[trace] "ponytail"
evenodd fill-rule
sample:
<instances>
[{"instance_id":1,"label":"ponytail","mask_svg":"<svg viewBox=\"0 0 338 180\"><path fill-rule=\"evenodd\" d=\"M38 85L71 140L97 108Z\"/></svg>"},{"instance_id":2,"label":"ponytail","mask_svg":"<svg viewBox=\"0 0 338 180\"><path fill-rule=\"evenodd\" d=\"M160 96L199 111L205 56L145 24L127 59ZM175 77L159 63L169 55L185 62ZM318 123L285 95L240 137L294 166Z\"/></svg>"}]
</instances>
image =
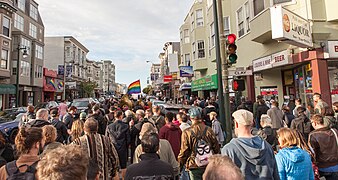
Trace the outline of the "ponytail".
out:
<instances>
[{"instance_id":1,"label":"ponytail","mask_svg":"<svg viewBox=\"0 0 338 180\"><path fill-rule=\"evenodd\" d=\"M18 155L25 154L29 153L29 152L35 143L39 142L43 139L42 130L41 128L33 127L29 128L23 127L22 126L19 130L17 135L15 139L15 143Z\"/></svg>"}]
</instances>

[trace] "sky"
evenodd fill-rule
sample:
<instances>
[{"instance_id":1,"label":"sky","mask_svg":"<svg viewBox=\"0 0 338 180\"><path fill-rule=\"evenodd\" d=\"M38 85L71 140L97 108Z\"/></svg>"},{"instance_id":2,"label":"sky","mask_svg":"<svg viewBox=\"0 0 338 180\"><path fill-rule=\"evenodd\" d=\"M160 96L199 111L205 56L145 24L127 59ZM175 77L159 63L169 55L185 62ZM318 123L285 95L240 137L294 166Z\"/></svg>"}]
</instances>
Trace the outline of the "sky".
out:
<instances>
[{"instance_id":1,"label":"sky","mask_svg":"<svg viewBox=\"0 0 338 180\"><path fill-rule=\"evenodd\" d=\"M146 85L150 72L151 63L145 63L148 60L154 63L159 63L158 54L163 51L164 43L172 41L179 41L179 29L192 4L193 0L58 0L54 1L48 0L35 0L39 5L39 9L45 28L45 36L59 36L70 35L74 37L84 45L90 51L86 57L90 60L98 60L107 59L112 60L116 67L116 82L123 83L128 85L134 81L140 79L142 88Z\"/></svg>"}]
</instances>

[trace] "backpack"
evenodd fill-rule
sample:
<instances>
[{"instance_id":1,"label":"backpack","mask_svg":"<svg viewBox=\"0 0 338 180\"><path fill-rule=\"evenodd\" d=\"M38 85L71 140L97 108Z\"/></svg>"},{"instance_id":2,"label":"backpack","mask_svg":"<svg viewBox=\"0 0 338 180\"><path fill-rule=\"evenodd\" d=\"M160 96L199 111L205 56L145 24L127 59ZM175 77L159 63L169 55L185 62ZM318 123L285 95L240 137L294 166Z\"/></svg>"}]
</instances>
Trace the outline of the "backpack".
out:
<instances>
[{"instance_id":1,"label":"backpack","mask_svg":"<svg viewBox=\"0 0 338 180\"><path fill-rule=\"evenodd\" d=\"M307 138L307 136L311 131L311 122L305 115L305 119L303 121L303 119L294 125L296 125L296 130L298 130L307 140L306 136Z\"/></svg>"},{"instance_id":2,"label":"backpack","mask_svg":"<svg viewBox=\"0 0 338 180\"><path fill-rule=\"evenodd\" d=\"M7 179L5 180L35 180L36 164L37 166L38 161L34 162L31 166L29 166L26 164L24 164L18 167L16 165L16 160L11 162L10 162L6 164ZM20 172L19 168L24 167L22 166L27 166L27 170L24 172Z\"/></svg>"},{"instance_id":3,"label":"backpack","mask_svg":"<svg viewBox=\"0 0 338 180\"><path fill-rule=\"evenodd\" d=\"M194 148L193 149L195 152L195 158L194 160L197 166L199 167L203 167L207 165L208 165L208 160L213 154L210 144L207 141L203 140L203 137L205 137L207 130L208 127L206 126L204 130L202 135L198 136L191 130L191 135L196 138L196 143Z\"/></svg>"}]
</instances>

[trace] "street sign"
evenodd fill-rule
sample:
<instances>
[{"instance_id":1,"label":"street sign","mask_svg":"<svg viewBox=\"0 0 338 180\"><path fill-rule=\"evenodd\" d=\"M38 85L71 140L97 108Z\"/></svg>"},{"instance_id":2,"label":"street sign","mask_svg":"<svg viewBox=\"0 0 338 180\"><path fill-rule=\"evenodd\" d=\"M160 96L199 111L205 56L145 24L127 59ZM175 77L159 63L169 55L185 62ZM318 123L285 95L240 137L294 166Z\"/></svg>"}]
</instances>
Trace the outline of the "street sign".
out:
<instances>
[{"instance_id":1,"label":"street sign","mask_svg":"<svg viewBox=\"0 0 338 180\"><path fill-rule=\"evenodd\" d=\"M252 75L252 70L248 70L242 69L244 70L237 69L235 70L229 70L228 72L229 74L227 75L232 76L247 76Z\"/></svg>"}]
</instances>

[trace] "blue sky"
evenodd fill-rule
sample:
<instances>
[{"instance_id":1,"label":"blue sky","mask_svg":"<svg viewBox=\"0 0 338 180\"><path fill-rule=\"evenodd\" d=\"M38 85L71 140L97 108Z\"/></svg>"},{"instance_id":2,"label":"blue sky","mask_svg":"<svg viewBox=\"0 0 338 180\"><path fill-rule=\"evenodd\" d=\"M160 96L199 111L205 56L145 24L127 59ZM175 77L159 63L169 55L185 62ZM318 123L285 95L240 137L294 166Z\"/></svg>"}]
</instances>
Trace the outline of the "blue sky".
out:
<instances>
[{"instance_id":1,"label":"blue sky","mask_svg":"<svg viewBox=\"0 0 338 180\"><path fill-rule=\"evenodd\" d=\"M141 84L144 86L149 75L151 64L148 64L144 61L149 60L155 63L159 62L158 55L162 50L165 42L172 41L179 41L179 29L189 9L192 4L193 0L92 0L59 0L55 1L43 0L35 0L39 5L39 10L45 26L45 36L53 36L72 35L89 49L88 59L93 60L109 59L113 61L116 66L116 82L128 84L138 79L141 79Z\"/></svg>"}]
</instances>

